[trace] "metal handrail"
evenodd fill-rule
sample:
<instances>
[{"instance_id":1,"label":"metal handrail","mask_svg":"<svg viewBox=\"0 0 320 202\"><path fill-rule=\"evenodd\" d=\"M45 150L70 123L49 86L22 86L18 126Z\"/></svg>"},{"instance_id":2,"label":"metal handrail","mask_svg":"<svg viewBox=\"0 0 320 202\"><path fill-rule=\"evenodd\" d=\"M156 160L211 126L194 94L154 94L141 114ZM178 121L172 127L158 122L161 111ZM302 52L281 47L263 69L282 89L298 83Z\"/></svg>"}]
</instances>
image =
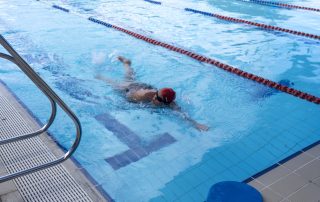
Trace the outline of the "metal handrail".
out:
<instances>
[{"instance_id":1,"label":"metal handrail","mask_svg":"<svg viewBox=\"0 0 320 202\"><path fill-rule=\"evenodd\" d=\"M57 109L56 108L56 104L49 95L45 92L44 92L49 100L51 105L51 114L47 123L44 125L38 130L34 132L22 135L15 137L10 138L1 140L0 143L0 145L5 144L19 140L30 138L42 134L40 133L46 132L53 122L55 118ZM8 60L14 63L18 66L20 65L15 61L13 57L3 53L0 53L0 57ZM0 39L0 44L1 42L1 37Z\"/></svg>"},{"instance_id":2,"label":"metal handrail","mask_svg":"<svg viewBox=\"0 0 320 202\"><path fill-rule=\"evenodd\" d=\"M0 57L8 60L16 64L33 82L46 96L49 100L51 104L52 111L48 122L42 128L35 132L7 139L0 141L0 145L3 144L28 138L33 137L47 131L53 122L55 118L56 112L56 104L58 104L63 111L71 118L75 125L76 131L76 137L74 142L69 150L61 157L56 160L37 166L0 177L0 183L40 170L59 164L68 159L74 153L78 146L80 142L82 133L81 125L79 120L76 116L64 102L49 86L20 56L5 39L0 33L0 43L7 51L10 55L0 53Z\"/></svg>"}]
</instances>

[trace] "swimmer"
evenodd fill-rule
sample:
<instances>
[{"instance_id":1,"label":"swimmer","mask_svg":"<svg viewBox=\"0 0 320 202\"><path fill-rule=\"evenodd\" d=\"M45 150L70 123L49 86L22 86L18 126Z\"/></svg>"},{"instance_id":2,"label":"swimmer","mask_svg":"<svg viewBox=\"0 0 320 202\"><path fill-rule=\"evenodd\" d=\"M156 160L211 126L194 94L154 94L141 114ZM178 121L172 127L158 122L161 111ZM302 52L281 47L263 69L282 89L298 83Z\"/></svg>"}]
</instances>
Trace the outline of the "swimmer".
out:
<instances>
[{"instance_id":1,"label":"swimmer","mask_svg":"<svg viewBox=\"0 0 320 202\"><path fill-rule=\"evenodd\" d=\"M192 124L192 126L201 131L206 131L210 128L208 126L198 123L181 110L181 108L174 102L176 95L175 91L171 88L163 88L158 90L150 85L148 84L137 82L134 77L134 72L131 66L131 61L119 55L118 60L122 62L125 70L125 77L123 82L119 83L111 79L98 75L95 77L98 79L104 81L109 84L115 89L119 90L124 93L128 101L138 103L149 103L154 106L161 107L161 106L170 108L178 113L179 115Z\"/></svg>"}]
</instances>

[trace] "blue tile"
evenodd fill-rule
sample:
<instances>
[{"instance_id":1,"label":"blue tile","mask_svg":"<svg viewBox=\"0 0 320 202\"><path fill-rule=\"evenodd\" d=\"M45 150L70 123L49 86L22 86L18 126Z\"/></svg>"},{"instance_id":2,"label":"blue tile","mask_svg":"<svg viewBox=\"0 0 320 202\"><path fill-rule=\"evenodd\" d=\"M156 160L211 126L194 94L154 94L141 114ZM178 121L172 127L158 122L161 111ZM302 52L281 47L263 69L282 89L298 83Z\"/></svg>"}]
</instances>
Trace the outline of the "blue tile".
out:
<instances>
[{"instance_id":1,"label":"blue tile","mask_svg":"<svg viewBox=\"0 0 320 202\"><path fill-rule=\"evenodd\" d=\"M157 202L163 200L167 202L170 202L174 200L177 196L176 197L175 193L168 189L164 189L166 190L162 191L162 195L153 199L150 200L150 202Z\"/></svg>"},{"instance_id":2,"label":"blue tile","mask_svg":"<svg viewBox=\"0 0 320 202\"><path fill-rule=\"evenodd\" d=\"M226 150L225 151L223 154L224 158L229 160L231 164L238 162L243 158L245 158L244 152L243 154L241 150L239 151L234 148L232 144L232 146Z\"/></svg>"},{"instance_id":3,"label":"blue tile","mask_svg":"<svg viewBox=\"0 0 320 202\"><path fill-rule=\"evenodd\" d=\"M112 158L107 158L106 161L111 165L113 169L117 170L117 169L121 168L121 163L117 161L118 160L114 157L110 157Z\"/></svg>"},{"instance_id":4,"label":"blue tile","mask_svg":"<svg viewBox=\"0 0 320 202\"><path fill-rule=\"evenodd\" d=\"M135 162L147 156L151 153L171 144L175 142L176 140L169 134L164 134L154 141L149 145L146 146L146 148L142 147L134 147L122 153L106 159L107 162L116 170L120 168L128 165L133 162Z\"/></svg>"},{"instance_id":5,"label":"blue tile","mask_svg":"<svg viewBox=\"0 0 320 202\"><path fill-rule=\"evenodd\" d=\"M168 202L168 200L166 200L163 196L159 196L159 197L151 199L151 200L148 201L152 202Z\"/></svg>"},{"instance_id":6,"label":"blue tile","mask_svg":"<svg viewBox=\"0 0 320 202\"><path fill-rule=\"evenodd\" d=\"M137 135L124 125L117 121L117 120L107 113L103 113L105 114L101 114L94 117L110 131L114 133L114 134L119 140L125 144L130 148L136 147L140 145L141 145L141 140L139 136Z\"/></svg>"},{"instance_id":7,"label":"blue tile","mask_svg":"<svg viewBox=\"0 0 320 202\"><path fill-rule=\"evenodd\" d=\"M131 150L127 150L125 153L125 155L129 158L131 162L135 162L139 160L140 159L138 155L134 152Z\"/></svg>"},{"instance_id":8,"label":"blue tile","mask_svg":"<svg viewBox=\"0 0 320 202\"><path fill-rule=\"evenodd\" d=\"M156 151L175 142L176 142L176 139L169 134L167 133L164 134L159 136L158 137L158 138L149 143L146 147L145 147L147 151L151 152Z\"/></svg>"},{"instance_id":9,"label":"blue tile","mask_svg":"<svg viewBox=\"0 0 320 202\"><path fill-rule=\"evenodd\" d=\"M130 150L141 159L142 158L149 155L149 152L144 149L145 148L139 147L137 147Z\"/></svg>"},{"instance_id":10,"label":"blue tile","mask_svg":"<svg viewBox=\"0 0 320 202\"><path fill-rule=\"evenodd\" d=\"M197 193L199 198L198 199L200 200L197 200L203 202L206 201L208 193L211 187L206 187L208 188L203 189L203 187L199 187L201 186L197 187L196 186L195 190Z\"/></svg>"},{"instance_id":11,"label":"blue tile","mask_svg":"<svg viewBox=\"0 0 320 202\"><path fill-rule=\"evenodd\" d=\"M187 173L188 175L188 176L192 177L191 180L197 179L195 180L197 181L193 183L196 184L200 184L202 182L206 181L208 179L208 175L204 172L202 171L200 167L196 167L198 168L195 168L191 170Z\"/></svg>"},{"instance_id":12,"label":"blue tile","mask_svg":"<svg viewBox=\"0 0 320 202\"><path fill-rule=\"evenodd\" d=\"M188 180L188 179L183 176L185 175L180 175L174 179L174 181L177 186L178 194L179 196L190 191L192 187L192 185Z\"/></svg>"},{"instance_id":13,"label":"blue tile","mask_svg":"<svg viewBox=\"0 0 320 202\"><path fill-rule=\"evenodd\" d=\"M208 175L209 177L212 176L213 176L218 173L223 172L226 168L226 166L216 161L211 161L214 163L207 164L207 162L203 163L203 167L202 165L201 169L205 169L205 171Z\"/></svg>"},{"instance_id":14,"label":"blue tile","mask_svg":"<svg viewBox=\"0 0 320 202\"><path fill-rule=\"evenodd\" d=\"M197 192L193 191L190 192L188 192L182 195L175 199L177 200L174 201L189 202L195 202L204 201L199 199L199 194Z\"/></svg>"}]
</instances>

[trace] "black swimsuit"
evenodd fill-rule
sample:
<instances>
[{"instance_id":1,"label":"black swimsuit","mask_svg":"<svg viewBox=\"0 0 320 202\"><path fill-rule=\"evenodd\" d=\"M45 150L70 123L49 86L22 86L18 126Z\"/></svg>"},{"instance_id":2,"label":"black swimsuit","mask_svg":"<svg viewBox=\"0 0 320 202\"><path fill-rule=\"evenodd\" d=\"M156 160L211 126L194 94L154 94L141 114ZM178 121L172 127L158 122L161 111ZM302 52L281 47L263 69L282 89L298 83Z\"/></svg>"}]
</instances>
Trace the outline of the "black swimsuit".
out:
<instances>
[{"instance_id":1,"label":"black swimsuit","mask_svg":"<svg viewBox=\"0 0 320 202\"><path fill-rule=\"evenodd\" d=\"M133 83L129 84L126 88L125 86L125 91L126 93L130 93L131 91L131 94L134 90L134 92L142 89L145 90L150 90L155 89L155 88L148 84L142 83Z\"/></svg>"},{"instance_id":2,"label":"black swimsuit","mask_svg":"<svg viewBox=\"0 0 320 202\"><path fill-rule=\"evenodd\" d=\"M131 83L123 89L126 97L129 101L135 102L135 100L132 100L132 95L138 91L141 90L155 90L155 88L148 84L143 83L139 83L135 82L136 83Z\"/></svg>"}]
</instances>

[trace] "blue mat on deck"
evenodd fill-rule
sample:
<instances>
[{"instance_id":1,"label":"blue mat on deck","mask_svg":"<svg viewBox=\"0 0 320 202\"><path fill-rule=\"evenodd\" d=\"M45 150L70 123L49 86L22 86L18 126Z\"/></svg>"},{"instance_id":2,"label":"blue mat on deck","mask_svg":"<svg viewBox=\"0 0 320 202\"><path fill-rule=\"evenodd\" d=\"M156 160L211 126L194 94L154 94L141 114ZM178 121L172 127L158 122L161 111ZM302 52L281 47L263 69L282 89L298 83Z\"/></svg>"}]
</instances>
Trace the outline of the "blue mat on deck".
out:
<instances>
[{"instance_id":1,"label":"blue mat on deck","mask_svg":"<svg viewBox=\"0 0 320 202\"><path fill-rule=\"evenodd\" d=\"M225 182L220 182L213 185L210 189L206 202L262 202L263 200L261 195L256 189L245 183L232 181L223 181Z\"/></svg>"}]
</instances>

